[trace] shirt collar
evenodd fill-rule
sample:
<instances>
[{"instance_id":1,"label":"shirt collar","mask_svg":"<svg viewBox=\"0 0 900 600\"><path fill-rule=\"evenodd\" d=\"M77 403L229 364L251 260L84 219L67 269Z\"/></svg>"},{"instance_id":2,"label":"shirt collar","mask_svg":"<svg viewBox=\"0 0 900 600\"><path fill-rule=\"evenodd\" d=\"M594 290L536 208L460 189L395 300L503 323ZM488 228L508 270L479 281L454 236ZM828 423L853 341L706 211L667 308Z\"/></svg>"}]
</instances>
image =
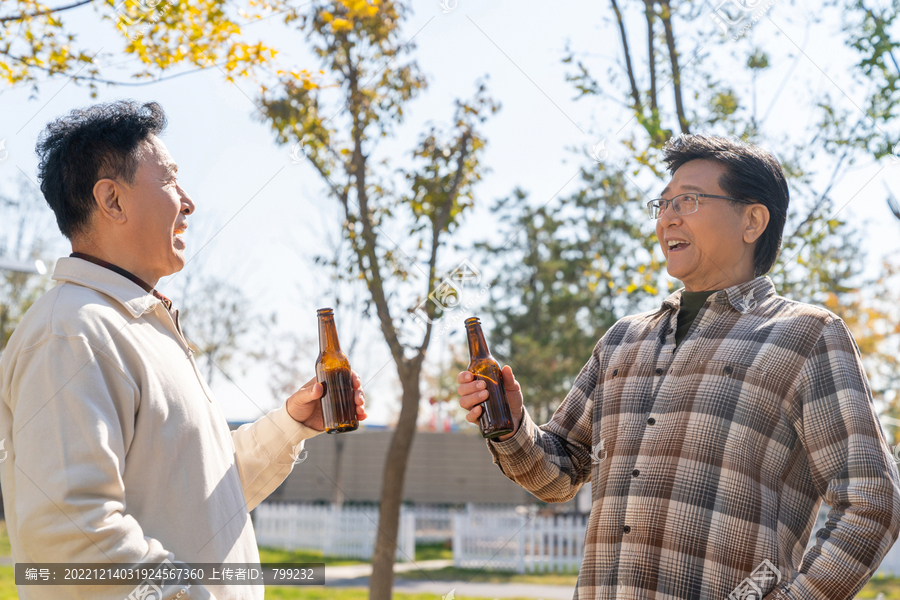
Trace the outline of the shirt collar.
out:
<instances>
[{"instance_id":1,"label":"shirt collar","mask_svg":"<svg viewBox=\"0 0 900 600\"><path fill-rule=\"evenodd\" d=\"M761 276L737 285L720 290L709 297L709 301L725 306L730 306L742 314L750 312L770 296L776 295L774 285L769 276ZM680 308L684 287L669 295L663 302L661 309L667 308L676 310Z\"/></svg>"},{"instance_id":2,"label":"shirt collar","mask_svg":"<svg viewBox=\"0 0 900 600\"><path fill-rule=\"evenodd\" d=\"M60 258L56 263L52 279L58 281L75 283L101 292L113 298L122 304L134 318L153 310L160 302L170 311L171 301L137 276L108 262L86 254L74 252L68 257Z\"/></svg>"}]
</instances>

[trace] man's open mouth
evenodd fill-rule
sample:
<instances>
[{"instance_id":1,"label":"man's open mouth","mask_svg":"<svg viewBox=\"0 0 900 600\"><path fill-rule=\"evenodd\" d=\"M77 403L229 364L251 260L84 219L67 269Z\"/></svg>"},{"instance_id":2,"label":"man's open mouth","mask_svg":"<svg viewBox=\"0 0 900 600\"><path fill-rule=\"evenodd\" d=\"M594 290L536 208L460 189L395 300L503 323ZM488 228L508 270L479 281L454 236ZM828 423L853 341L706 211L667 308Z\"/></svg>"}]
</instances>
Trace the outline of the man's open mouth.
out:
<instances>
[{"instance_id":1,"label":"man's open mouth","mask_svg":"<svg viewBox=\"0 0 900 600\"><path fill-rule=\"evenodd\" d=\"M669 252L681 250L685 248L691 244L687 241L681 240L668 240L667 243Z\"/></svg>"}]
</instances>

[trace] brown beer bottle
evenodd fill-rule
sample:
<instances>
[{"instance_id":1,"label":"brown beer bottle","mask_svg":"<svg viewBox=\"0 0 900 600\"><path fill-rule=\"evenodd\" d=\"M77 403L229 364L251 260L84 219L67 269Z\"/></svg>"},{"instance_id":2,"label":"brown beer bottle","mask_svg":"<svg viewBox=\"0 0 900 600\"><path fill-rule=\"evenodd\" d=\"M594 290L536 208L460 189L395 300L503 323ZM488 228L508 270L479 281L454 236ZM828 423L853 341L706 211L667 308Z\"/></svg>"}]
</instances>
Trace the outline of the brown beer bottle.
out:
<instances>
[{"instance_id":1,"label":"brown beer bottle","mask_svg":"<svg viewBox=\"0 0 900 600\"><path fill-rule=\"evenodd\" d=\"M317 311L318 320L319 354L315 364L317 381L324 387L323 396L320 398L325 432L331 434L353 431L357 429L359 425L349 362L345 354L340 350L332 308L322 308Z\"/></svg>"},{"instance_id":2,"label":"brown beer bottle","mask_svg":"<svg viewBox=\"0 0 900 600\"><path fill-rule=\"evenodd\" d=\"M467 370L472 373L476 380L480 379L485 381L488 397L482 404L482 415L478 418L483 438L494 438L514 432L514 423L509 406L504 385L502 379L500 366L490 353L481 327L480 320L476 317L472 317L465 320L465 324L470 358L470 362Z\"/></svg>"}]
</instances>

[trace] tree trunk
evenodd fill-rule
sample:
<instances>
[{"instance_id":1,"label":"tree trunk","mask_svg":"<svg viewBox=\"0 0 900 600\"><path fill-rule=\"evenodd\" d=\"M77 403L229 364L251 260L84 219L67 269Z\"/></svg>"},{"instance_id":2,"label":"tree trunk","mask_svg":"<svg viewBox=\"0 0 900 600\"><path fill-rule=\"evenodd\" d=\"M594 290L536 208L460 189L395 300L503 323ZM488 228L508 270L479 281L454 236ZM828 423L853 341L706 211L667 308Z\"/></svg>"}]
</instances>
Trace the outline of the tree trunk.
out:
<instances>
[{"instance_id":1,"label":"tree trunk","mask_svg":"<svg viewBox=\"0 0 900 600\"><path fill-rule=\"evenodd\" d=\"M414 436L420 398L419 381L421 365L419 361L415 366L398 367L403 392L400 417L387 456L384 469L379 512L379 533L376 541L372 564L373 570L369 585L370 600L391 600L394 576L393 571L394 559L397 547L399 516L403 495L404 482L409 453ZM408 560L413 560L415 556L410 556Z\"/></svg>"}]
</instances>

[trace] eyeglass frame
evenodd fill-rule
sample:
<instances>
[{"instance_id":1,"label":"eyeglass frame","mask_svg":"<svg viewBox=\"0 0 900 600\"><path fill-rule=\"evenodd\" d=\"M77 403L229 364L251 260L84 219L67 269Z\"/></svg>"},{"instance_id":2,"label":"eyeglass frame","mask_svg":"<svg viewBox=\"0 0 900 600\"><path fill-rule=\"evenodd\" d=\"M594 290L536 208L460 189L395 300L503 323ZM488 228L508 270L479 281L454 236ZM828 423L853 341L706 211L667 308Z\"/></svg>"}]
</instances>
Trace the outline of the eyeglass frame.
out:
<instances>
[{"instance_id":1,"label":"eyeglass frame","mask_svg":"<svg viewBox=\"0 0 900 600\"><path fill-rule=\"evenodd\" d=\"M651 220L658 220L671 203L673 210L677 215L682 216L695 213L699 208L699 201L696 202L696 209L687 213L681 213L676 210L674 202L677 198L688 195L711 198L724 199L747 204L757 204L758 202L752 200L694 192L688 192L674 196L670 199L658 198L647 202L646 206L650 215ZM660 208L659 213L655 218L652 213L653 208ZM665 202L661 208L653 203Z\"/></svg>"}]
</instances>

